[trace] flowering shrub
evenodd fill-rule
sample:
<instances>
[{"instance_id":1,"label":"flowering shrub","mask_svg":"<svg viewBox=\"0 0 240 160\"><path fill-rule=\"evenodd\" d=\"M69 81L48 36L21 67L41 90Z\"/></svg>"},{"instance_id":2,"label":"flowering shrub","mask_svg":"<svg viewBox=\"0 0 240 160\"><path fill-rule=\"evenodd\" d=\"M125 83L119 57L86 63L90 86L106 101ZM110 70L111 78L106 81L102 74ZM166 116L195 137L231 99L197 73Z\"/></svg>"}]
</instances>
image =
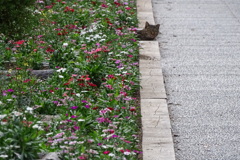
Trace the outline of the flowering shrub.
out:
<instances>
[{"instance_id":1,"label":"flowering shrub","mask_svg":"<svg viewBox=\"0 0 240 160\"><path fill-rule=\"evenodd\" d=\"M137 159L137 155L142 152L139 149L139 125L138 120L140 115L137 94L139 88L138 57L138 44L135 38L135 27L137 23L135 1L109 0L102 1L86 0L79 0L67 1L57 0L52 3L39 0L36 3L36 12L41 16L39 20L41 25L20 40L9 40L5 43L0 43L1 55L1 68L9 71L0 73L1 84L0 95L0 121L5 124L0 127L0 147L5 149L0 149L0 157L7 159L37 159L39 151L52 152L59 152L62 159L70 160L75 159ZM43 63L49 64L49 68L55 69L54 74L47 79L42 80L30 74L33 69L44 69ZM19 130L10 130L17 119L16 126L19 126ZM16 143L17 148L11 148L11 152L5 148ZM46 115L54 117L47 121L43 120ZM1 34L2 40L7 35ZM23 137L24 143L19 137ZM15 132L19 133L14 137ZM34 147L29 148L30 144Z\"/></svg>"}]
</instances>

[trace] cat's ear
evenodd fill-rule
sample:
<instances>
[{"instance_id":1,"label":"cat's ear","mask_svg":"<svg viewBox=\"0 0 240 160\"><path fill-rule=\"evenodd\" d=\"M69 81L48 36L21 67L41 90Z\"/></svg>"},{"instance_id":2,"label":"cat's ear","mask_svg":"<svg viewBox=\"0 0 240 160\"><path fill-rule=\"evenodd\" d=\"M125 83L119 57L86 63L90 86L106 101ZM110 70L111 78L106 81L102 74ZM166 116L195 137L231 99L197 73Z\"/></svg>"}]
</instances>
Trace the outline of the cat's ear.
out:
<instances>
[{"instance_id":1,"label":"cat's ear","mask_svg":"<svg viewBox=\"0 0 240 160\"><path fill-rule=\"evenodd\" d=\"M145 29L146 28L151 25L146 21L145 25Z\"/></svg>"},{"instance_id":2,"label":"cat's ear","mask_svg":"<svg viewBox=\"0 0 240 160\"><path fill-rule=\"evenodd\" d=\"M158 24L156 25L158 29L160 28L160 24Z\"/></svg>"}]
</instances>

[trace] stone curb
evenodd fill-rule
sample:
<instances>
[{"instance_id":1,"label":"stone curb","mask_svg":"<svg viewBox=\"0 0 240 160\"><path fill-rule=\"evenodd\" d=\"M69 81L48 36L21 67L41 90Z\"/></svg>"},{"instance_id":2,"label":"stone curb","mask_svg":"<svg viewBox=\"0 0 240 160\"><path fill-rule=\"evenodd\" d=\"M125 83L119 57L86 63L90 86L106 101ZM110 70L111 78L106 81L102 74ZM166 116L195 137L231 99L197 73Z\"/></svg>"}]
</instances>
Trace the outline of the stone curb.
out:
<instances>
[{"instance_id":1,"label":"stone curb","mask_svg":"<svg viewBox=\"0 0 240 160\"><path fill-rule=\"evenodd\" d=\"M141 77L140 84L142 88L140 90L141 103L142 125L142 140L143 160L175 160L175 155L172 136L171 127L168 108L166 98L167 100L165 89L162 72L161 63L161 59L158 42L156 41L140 41L140 55L139 66ZM139 22L139 28L144 28L146 20L151 24L155 24L153 16L152 5L151 0L137 0L137 14Z\"/></svg>"}]
</instances>

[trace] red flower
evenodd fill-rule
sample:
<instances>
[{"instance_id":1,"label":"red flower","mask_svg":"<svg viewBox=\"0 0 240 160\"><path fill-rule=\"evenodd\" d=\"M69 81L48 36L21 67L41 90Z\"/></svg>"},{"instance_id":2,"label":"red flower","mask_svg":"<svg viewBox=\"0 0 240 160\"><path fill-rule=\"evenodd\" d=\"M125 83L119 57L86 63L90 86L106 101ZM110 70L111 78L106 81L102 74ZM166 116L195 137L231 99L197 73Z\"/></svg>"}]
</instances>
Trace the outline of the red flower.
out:
<instances>
[{"instance_id":1,"label":"red flower","mask_svg":"<svg viewBox=\"0 0 240 160\"><path fill-rule=\"evenodd\" d=\"M87 82L89 86L96 87L97 87L97 85L89 82Z\"/></svg>"},{"instance_id":2,"label":"red flower","mask_svg":"<svg viewBox=\"0 0 240 160\"><path fill-rule=\"evenodd\" d=\"M137 110L136 109L135 107L130 107L130 109L129 110L133 112Z\"/></svg>"},{"instance_id":3,"label":"red flower","mask_svg":"<svg viewBox=\"0 0 240 160\"><path fill-rule=\"evenodd\" d=\"M115 2L113 3L117 5L118 6L116 7L121 6L121 4L117 2Z\"/></svg>"},{"instance_id":4,"label":"red flower","mask_svg":"<svg viewBox=\"0 0 240 160\"><path fill-rule=\"evenodd\" d=\"M68 11L73 12L74 12L74 9L71 8L67 6L67 8L66 6L64 12L70 12Z\"/></svg>"},{"instance_id":5,"label":"red flower","mask_svg":"<svg viewBox=\"0 0 240 160\"><path fill-rule=\"evenodd\" d=\"M22 82L26 83L32 81L30 80L32 79L27 79Z\"/></svg>"},{"instance_id":6,"label":"red flower","mask_svg":"<svg viewBox=\"0 0 240 160\"><path fill-rule=\"evenodd\" d=\"M24 43L26 41L22 40L20 40L14 43L15 44L19 44L20 45Z\"/></svg>"},{"instance_id":7,"label":"red flower","mask_svg":"<svg viewBox=\"0 0 240 160\"><path fill-rule=\"evenodd\" d=\"M111 135L112 134L115 132L113 129L109 129L108 131Z\"/></svg>"},{"instance_id":8,"label":"red flower","mask_svg":"<svg viewBox=\"0 0 240 160\"><path fill-rule=\"evenodd\" d=\"M92 110L96 110L100 107L95 107L93 108L92 109Z\"/></svg>"},{"instance_id":9,"label":"red flower","mask_svg":"<svg viewBox=\"0 0 240 160\"><path fill-rule=\"evenodd\" d=\"M85 85L86 84L82 83L77 84L82 87L85 87Z\"/></svg>"},{"instance_id":10,"label":"red flower","mask_svg":"<svg viewBox=\"0 0 240 160\"><path fill-rule=\"evenodd\" d=\"M46 52L47 52L51 53L55 51L55 50L50 48L49 46L46 50Z\"/></svg>"},{"instance_id":11,"label":"red flower","mask_svg":"<svg viewBox=\"0 0 240 160\"><path fill-rule=\"evenodd\" d=\"M115 109L111 107L107 107L108 109L112 111L113 110Z\"/></svg>"}]
</instances>

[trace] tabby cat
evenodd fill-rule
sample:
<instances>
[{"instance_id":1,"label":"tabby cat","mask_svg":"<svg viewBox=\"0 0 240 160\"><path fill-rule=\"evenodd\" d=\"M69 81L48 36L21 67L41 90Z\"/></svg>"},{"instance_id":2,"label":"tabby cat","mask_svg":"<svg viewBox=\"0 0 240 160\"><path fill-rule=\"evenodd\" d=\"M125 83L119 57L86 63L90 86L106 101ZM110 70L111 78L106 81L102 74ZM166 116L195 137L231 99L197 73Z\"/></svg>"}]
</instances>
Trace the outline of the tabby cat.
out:
<instances>
[{"instance_id":1,"label":"tabby cat","mask_svg":"<svg viewBox=\"0 0 240 160\"><path fill-rule=\"evenodd\" d=\"M138 30L137 33L137 37L142 40L154 40L157 36L159 34L159 30L160 24L154 25L150 25L147 21L145 24L145 28L141 30Z\"/></svg>"}]
</instances>

